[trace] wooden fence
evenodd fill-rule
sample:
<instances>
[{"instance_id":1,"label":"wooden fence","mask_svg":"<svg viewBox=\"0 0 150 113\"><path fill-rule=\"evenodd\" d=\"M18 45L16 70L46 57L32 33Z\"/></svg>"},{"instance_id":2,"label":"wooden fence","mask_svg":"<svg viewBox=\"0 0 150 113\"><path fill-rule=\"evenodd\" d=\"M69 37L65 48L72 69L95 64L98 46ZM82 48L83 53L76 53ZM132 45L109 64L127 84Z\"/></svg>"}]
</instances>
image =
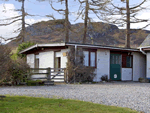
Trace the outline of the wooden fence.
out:
<instances>
[{"instance_id":1,"label":"wooden fence","mask_svg":"<svg viewBox=\"0 0 150 113\"><path fill-rule=\"evenodd\" d=\"M29 70L29 74L28 79L42 79L51 80L49 81L54 80L54 82L67 82L67 77L66 68L30 68ZM32 77L35 76L37 77Z\"/></svg>"}]
</instances>

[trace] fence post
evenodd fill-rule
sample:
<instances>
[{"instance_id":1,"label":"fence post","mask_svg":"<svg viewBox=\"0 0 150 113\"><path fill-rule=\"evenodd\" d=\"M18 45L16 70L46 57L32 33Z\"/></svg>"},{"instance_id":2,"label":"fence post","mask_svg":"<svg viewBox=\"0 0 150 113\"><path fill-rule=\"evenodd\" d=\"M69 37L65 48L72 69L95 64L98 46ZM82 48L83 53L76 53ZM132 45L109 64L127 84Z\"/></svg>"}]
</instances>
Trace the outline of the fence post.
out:
<instances>
[{"instance_id":1,"label":"fence post","mask_svg":"<svg viewBox=\"0 0 150 113\"><path fill-rule=\"evenodd\" d=\"M51 80L51 68L49 66L47 69L47 79L48 81Z\"/></svg>"}]
</instances>

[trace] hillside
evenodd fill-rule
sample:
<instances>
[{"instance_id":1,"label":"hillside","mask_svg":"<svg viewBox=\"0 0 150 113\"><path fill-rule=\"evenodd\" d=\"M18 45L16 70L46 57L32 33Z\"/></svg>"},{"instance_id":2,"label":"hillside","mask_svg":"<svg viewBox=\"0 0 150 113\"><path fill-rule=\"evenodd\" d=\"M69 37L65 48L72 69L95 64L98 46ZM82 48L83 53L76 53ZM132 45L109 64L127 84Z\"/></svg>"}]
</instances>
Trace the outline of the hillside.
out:
<instances>
[{"instance_id":1,"label":"hillside","mask_svg":"<svg viewBox=\"0 0 150 113\"><path fill-rule=\"evenodd\" d=\"M25 42L28 41L29 41L37 43L45 43L60 42L64 42L65 38L64 27L64 20L51 20L49 21L44 21L37 23L27 27L26 30L27 34L26 32ZM111 24L108 24L100 22L93 22L95 23L91 23L88 27L87 38L87 42L85 43L91 44L93 39L94 44L108 45L111 46L124 46L125 38L125 31L124 29L120 29L116 26ZM78 23L76 24L70 25L70 29L69 33L70 41L71 42L81 43L83 38L83 32L84 24L82 23ZM134 47L138 47L143 41L150 32L150 31L146 30L134 30L133 28L131 36L131 46ZM9 44L8 42L8 46L12 48L16 48L20 42L12 41Z\"/></svg>"}]
</instances>

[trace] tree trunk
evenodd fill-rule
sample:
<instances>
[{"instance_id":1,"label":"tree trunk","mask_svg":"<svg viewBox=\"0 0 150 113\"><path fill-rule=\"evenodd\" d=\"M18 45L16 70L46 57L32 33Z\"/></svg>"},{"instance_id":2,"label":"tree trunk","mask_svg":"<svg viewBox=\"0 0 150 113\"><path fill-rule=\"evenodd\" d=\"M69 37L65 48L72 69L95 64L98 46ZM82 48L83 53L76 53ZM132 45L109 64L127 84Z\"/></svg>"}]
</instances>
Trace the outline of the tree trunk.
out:
<instances>
[{"instance_id":1,"label":"tree trunk","mask_svg":"<svg viewBox=\"0 0 150 113\"><path fill-rule=\"evenodd\" d=\"M22 0L22 29L21 34L22 38L22 42L24 42L25 34L25 15L24 4L25 0Z\"/></svg>"},{"instance_id":2,"label":"tree trunk","mask_svg":"<svg viewBox=\"0 0 150 113\"><path fill-rule=\"evenodd\" d=\"M68 19L69 21L68 17L69 13L68 8L68 0L65 0L65 4L66 8L65 13L65 39L66 37L65 42L69 42L69 23Z\"/></svg>"},{"instance_id":3,"label":"tree trunk","mask_svg":"<svg viewBox=\"0 0 150 113\"><path fill-rule=\"evenodd\" d=\"M85 14L84 27L84 31L83 44L87 43L86 42L86 40L87 28L88 19L88 15L89 5L88 0L86 0L86 5Z\"/></svg>"},{"instance_id":4,"label":"tree trunk","mask_svg":"<svg viewBox=\"0 0 150 113\"><path fill-rule=\"evenodd\" d=\"M130 48L130 11L129 4L129 0L126 0L126 4L127 16L127 24L126 28L127 26L126 31L126 37L125 46L126 48Z\"/></svg>"}]
</instances>

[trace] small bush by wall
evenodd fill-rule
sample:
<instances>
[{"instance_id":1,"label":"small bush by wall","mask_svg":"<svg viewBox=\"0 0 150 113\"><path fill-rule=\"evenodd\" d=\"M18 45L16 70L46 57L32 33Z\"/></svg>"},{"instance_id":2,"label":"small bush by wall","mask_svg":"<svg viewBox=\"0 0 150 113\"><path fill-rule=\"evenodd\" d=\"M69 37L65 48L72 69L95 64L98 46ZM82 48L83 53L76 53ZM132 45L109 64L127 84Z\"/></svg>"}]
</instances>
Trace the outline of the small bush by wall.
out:
<instances>
[{"instance_id":1,"label":"small bush by wall","mask_svg":"<svg viewBox=\"0 0 150 113\"><path fill-rule=\"evenodd\" d=\"M44 85L44 81L38 80L35 81L29 80L27 82L28 87L29 86L35 86Z\"/></svg>"}]
</instances>

